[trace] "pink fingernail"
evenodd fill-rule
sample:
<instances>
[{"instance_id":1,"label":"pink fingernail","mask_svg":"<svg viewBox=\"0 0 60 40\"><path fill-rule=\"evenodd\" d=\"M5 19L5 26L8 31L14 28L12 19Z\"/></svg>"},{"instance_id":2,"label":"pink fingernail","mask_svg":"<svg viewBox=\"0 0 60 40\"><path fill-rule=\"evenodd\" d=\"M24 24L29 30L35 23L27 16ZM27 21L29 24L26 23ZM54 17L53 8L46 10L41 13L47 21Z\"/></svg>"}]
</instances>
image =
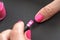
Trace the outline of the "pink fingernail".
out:
<instances>
[{"instance_id":1,"label":"pink fingernail","mask_svg":"<svg viewBox=\"0 0 60 40\"><path fill-rule=\"evenodd\" d=\"M6 12L3 2L0 2L0 20L4 19L6 15Z\"/></svg>"},{"instance_id":2,"label":"pink fingernail","mask_svg":"<svg viewBox=\"0 0 60 40\"><path fill-rule=\"evenodd\" d=\"M27 30L26 33L26 37L29 39L31 39L31 30Z\"/></svg>"},{"instance_id":3,"label":"pink fingernail","mask_svg":"<svg viewBox=\"0 0 60 40\"><path fill-rule=\"evenodd\" d=\"M37 22L41 22L44 18L44 16L40 13L36 15L35 18L36 23Z\"/></svg>"}]
</instances>

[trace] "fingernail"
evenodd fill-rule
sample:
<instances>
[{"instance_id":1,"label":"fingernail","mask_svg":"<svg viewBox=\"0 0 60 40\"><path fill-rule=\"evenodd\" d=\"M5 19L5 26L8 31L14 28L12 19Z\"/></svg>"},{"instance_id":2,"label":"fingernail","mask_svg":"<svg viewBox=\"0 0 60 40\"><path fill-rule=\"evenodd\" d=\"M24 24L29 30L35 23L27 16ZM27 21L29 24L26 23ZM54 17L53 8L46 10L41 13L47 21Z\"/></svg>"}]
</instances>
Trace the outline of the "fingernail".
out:
<instances>
[{"instance_id":1,"label":"fingernail","mask_svg":"<svg viewBox=\"0 0 60 40\"><path fill-rule=\"evenodd\" d=\"M26 33L26 37L29 39L31 39L31 30L27 30Z\"/></svg>"},{"instance_id":2,"label":"fingernail","mask_svg":"<svg viewBox=\"0 0 60 40\"><path fill-rule=\"evenodd\" d=\"M36 23L37 22L41 22L44 18L44 16L40 13L36 15L35 18Z\"/></svg>"},{"instance_id":3,"label":"fingernail","mask_svg":"<svg viewBox=\"0 0 60 40\"><path fill-rule=\"evenodd\" d=\"M6 12L3 2L0 2L0 20L4 19L6 15Z\"/></svg>"}]
</instances>

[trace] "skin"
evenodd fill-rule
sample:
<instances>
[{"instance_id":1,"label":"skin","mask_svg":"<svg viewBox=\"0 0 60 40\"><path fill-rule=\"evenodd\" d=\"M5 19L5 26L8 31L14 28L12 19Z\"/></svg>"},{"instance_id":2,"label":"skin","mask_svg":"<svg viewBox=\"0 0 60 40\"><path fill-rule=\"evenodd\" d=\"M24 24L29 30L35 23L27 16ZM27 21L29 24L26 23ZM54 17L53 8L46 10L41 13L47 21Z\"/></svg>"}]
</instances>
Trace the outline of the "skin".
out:
<instances>
[{"instance_id":1,"label":"skin","mask_svg":"<svg viewBox=\"0 0 60 40\"><path fill-rule=\"evenodd\" d=\"M40 23L45 21L52 17L54 15L59 11L60 11L60 0L53 0L53 1L44 7L39 10L35 16L35 17L39 15L37 14L41 14L45 17L44 18L43 21L42 19Z\"/></svg>"},{"instance_id":2,"label":"skin","mask_svg":"<svg viewBox=\"0 0 60 40\"><path fill-rule=\"evenodd\" d=\"M0 33L0 40L31 40L31 39L28 39L28 37L26 36L26 32L24 33L24 23L22 21L17 22L13 27L12 29L8 29L3 31L3 32ZM46 17L41 22L45 21L46 20L53 16L54 14L56 14L56 12L60 11L60 4L59 3L60 3L60 0L55 0L41 9L41 10L39 10L39 12L36 15L40 12L41 13ZM49 14L46 14L46 13L49 13ZM48 10L50 10L48 11ZM56 5L56 6L55 5ZM53 10L52 9L53 9ZM51 11L52 10L52 11Z\"/></svg>"},{"instance_id":3,"label":"skin","mask_svg":"<svg viewBox=\"0 0 60 40\"><path fill-rule=\"evenodd\" d=\"M13 27L13 29L8 29L0 33L0 40L30 40L32 39L28 39L25 34L27 33L25 32L24 34L24 23L21 21L17 22Z\"/></svg>"}]
</instances>

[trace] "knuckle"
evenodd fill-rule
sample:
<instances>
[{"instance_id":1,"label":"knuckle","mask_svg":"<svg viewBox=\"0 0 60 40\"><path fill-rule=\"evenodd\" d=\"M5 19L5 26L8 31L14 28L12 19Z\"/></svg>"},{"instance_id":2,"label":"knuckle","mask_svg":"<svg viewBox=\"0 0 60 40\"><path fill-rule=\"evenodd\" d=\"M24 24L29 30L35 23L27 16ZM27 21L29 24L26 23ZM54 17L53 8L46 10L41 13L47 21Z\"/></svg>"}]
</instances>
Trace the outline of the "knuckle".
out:
<instances>
[{"instance_id":1,"label":"knuckle","mask_svg":"<svg viewBox=\"0 0 60 40\"><path fill-rule=\"evenodd\" d=\"M54 11L50 6L47 6L43 8L45 13L45 15L50 15L51 16Z\"/></svg>"}]
</instances>

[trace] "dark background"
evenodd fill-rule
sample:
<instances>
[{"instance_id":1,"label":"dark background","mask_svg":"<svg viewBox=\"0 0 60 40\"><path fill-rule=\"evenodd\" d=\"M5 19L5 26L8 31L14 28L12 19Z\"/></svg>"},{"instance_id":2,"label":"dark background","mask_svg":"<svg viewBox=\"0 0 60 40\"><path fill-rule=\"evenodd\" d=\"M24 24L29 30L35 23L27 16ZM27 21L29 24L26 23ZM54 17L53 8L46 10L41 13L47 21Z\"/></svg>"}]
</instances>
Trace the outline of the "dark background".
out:
<instances>
[{"instance_id":1,"label":"dark background","mask_svg":"<svg viewBox=\"0 0 60 40\"><path fill-rule=\"evenodd\" d=\"M40 9L52 1L53 0L3 0L4 3L7 11L7 15L5 19L1 21L0 22L0 32L4 30L12 28L13 24L17 22L19 20L23 20L25 23L25 25L28 21L29 20L34 18L34 16L38 11ZM60 40L60 12L57 13L59 14L57 14L49 20L45 22L38 25L36 23L36 27L32 28L32 40Z\"/></svg>"}]
</instances>

